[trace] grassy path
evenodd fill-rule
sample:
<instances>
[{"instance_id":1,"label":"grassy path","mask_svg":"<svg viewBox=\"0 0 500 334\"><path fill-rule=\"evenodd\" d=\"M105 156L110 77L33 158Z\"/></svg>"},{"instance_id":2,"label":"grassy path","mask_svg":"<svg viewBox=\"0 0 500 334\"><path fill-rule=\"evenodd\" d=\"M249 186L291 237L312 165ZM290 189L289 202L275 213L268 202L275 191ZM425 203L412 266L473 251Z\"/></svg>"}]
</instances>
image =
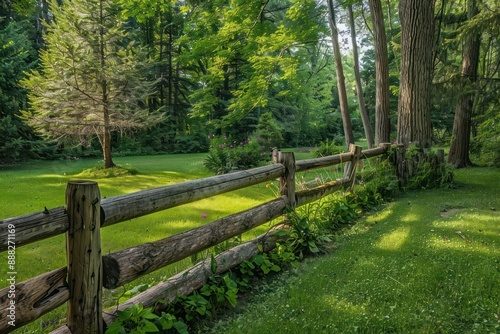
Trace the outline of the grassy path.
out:
<instances>
[{"instance_id":1,"label":"grassy path","mask_svg":"<svg viewBox=\"0 0 500 334\"><path fill-rule=\"evenodd\" d=\"M448 333L500 333L500 169L476 168L456 171L457 189L441 189L407 193L396 201L387 204L380 210L367 216L352 229L339 236L337 242L338 248L330 255L307 260L291 273L279 277L260 294L250 298L254 301L236 311L232 320L219 322L210 332L217 333Z\"/></svg>"}]
</instances>

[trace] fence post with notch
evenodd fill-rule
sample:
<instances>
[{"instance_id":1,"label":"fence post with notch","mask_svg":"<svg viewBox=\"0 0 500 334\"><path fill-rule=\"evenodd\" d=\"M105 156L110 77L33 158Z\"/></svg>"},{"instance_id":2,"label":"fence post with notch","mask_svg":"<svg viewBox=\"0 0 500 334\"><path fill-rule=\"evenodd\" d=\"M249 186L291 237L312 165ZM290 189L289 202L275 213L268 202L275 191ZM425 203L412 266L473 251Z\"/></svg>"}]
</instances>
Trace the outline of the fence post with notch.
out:
<instances>
[{"instance_id":1,"label":"fence post with notch","mask_svg":"<svg viewBox=\"0 0 500 334\"><path fill-rule=\"evenodd\" d=\"M66 193L66 208L69 224L68 232L66 233L68 281L70 292L70 298L68 303L67 326L72 333L103 333L102 308L102 287L103 281L100 230L100 191L96 182L88 181L70 181L67 186Z\"/></svg>"}]
</instances>

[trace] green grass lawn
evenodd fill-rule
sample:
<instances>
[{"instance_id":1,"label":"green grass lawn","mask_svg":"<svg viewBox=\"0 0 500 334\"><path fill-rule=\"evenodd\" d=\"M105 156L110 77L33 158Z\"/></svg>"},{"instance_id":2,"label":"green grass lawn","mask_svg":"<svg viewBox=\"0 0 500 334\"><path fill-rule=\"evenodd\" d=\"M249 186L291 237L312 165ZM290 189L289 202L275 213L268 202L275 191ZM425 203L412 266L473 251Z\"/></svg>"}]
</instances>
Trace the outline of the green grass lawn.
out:
<instances>
[{"instance_id":1,"label":"green grass lawn","mask_svg":"<svg viewBox=\"0 0 500 334\"><path fill-rule=\"evenodd\" d=\"M500 169L473 168L456 171L457 189L442 189L411 192L368 215L353 228L340 235L336 242L337 249L327 256L309 259L288 274L279 276L270 285L261 288L262 292L250 298L251 302L235 310L230 320L220 322L209 332L218 333L451 333L500 333Z\"/></svg>"}]
</instances>

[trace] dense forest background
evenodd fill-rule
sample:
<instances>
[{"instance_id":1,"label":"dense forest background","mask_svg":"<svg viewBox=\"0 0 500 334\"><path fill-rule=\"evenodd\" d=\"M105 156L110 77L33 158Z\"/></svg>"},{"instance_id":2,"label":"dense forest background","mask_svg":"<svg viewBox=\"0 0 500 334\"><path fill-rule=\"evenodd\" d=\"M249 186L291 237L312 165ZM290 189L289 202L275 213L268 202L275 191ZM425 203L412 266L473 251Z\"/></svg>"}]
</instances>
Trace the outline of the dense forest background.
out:
<instances>
[{"instance_id":1,"label":"dense forest background","mask_svg":"<svg viewBox=\"0 0 500 334\"><path fill-rule=\"evenodd\" d=\"M411 9L411 0L364 1L266 0L161 1L153 0L1 0L0 10L0 163L10 163L26 159L47 159L102 156L102 147L108 145L114 155L208 152L211 138L224 136L239 143L273 134L273 144L289 147L316 146L325 141L343 146L347 142L367 140L370 145L387 140L410 143L403 124L411 124L411 117L405 120L405 96L419 95L428 106L429 134L417 145L425 147L432 145L446 146L460 158L451 162L459 166L475 163L500 165L500 38L500 9L496 0L426 0L423 6L431 9L430 34L423 37L429 46L417 46L431 56L417 57L424 63L418 64L407 58L405 48L411 51L412 30L404 27L412 15L426 15ZM405 82L419 82L404 73L413 66L416 72L429 72L429 86L408 87ZM110 116L101 125L90 111L97 106ZM467 135L463 144L458 139L464 128ZM104 134L97 129L109 126ZM386 89L386 102L381 98Z\"/></svg>"}]
</instances>

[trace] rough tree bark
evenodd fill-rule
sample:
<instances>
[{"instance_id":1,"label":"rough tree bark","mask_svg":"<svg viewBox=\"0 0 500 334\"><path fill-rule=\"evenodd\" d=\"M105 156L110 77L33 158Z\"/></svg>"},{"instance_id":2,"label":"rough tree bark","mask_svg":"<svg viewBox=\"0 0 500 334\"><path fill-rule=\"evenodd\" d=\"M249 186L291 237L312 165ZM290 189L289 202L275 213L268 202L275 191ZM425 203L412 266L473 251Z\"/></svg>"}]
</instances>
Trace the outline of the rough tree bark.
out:
<instances>
[{"instance_id":1,"label":"rough tree bark","mask_svg":"<svg viewBox=\"0 0 500 334\"><path fill-rule=\"evenodd\" d=\"M456 106L452 137L448 158L448 163L454 164L458 168L472 165L469 155L471 128L471 122L473 110L473 106L475 91L471 90L471 86L477 81L477 74L479 61L480 41L480 34L472 32L467 35L464 42L463 47L461 82L460 90L465 92L460 98ZM476 0L468 0L468 20L472 19L478 12Z\"/></svg>"},{"instance_id":2,"label":"rough tree bark","mask_svg":"<svg viewBox=\"0 0 500 334\"><path fill-rule=\"evenodd\" d=\"M341 112L342 116L344 133L345 136L346 148L348 148L350 143L354 143L354 139L348 105L345 83L345 79L343 71L342 61L338 36L338 31L335 18L335 12L333 0L328 0L328 18L331 31L332 43L333 47L337 77L337 86L339 95Z\"/></svg>"},{"instance_id":3,"label":"rough tree bark","mask_svg":"<svg viewBox=\"0 0 500 334\"><path fill-rule=\"evenodd\" d=\"M368 114L365 103L364 98L360 75L359 64L359 60L357 44L356 39L356 32L353 12L352 5L348 6L352 46L353 47L354 69L355 78L356 84L356 88L361 116L368 147L370 150L373 146L373 135L371 126Z\"/></svg>"},{"instance_id":4,"label":"rough tree bark","mask_svg":"<svg viewBox=\"0 0 500 334\"><path fill-rule=\"evenodd\" d=\"M401 0L399 5L401 26L401 62L400 85L398 109L398 133L397 138L399 143L406 145L413 143L421 148L430 147L432 139L431 126L431 86L433 63L434 31L434 14L435 0Z\"/></svg>"},{"instance_id":5,"label":"rough tree bark","mask_svg":"<svg viewBox=\"0 0 500 334\"><path fill-rule=\"evenodd\" d=\"M110 118L109 102L108 87L108 83L104 75L101 79L101 88L103 108L104 125L102 129L102 146L103 152L104 168L111 168L115 166L115 165L112 159L111 150ZM102 1L100 1L99 6L100 11L99 15L101 23L99 34L100 56L100 60L101 68L105 69L107 64L106 61L106 53L104 19L104 15L105 15Z\"/></svg>"},{"instance_id":6,"label":"rough tree bark","mask_svg":"<svg viewBox=\"0 0 500 334\"><path fill-rule=\"evenodd\" d=\"M369 0L370 11L373 27L375 59L376 77L376 94L375 117L375 144L386 143L390 141L389 96L389 67L387 43L382 5L380 0Z\"/></svg>"}]
</instances>

